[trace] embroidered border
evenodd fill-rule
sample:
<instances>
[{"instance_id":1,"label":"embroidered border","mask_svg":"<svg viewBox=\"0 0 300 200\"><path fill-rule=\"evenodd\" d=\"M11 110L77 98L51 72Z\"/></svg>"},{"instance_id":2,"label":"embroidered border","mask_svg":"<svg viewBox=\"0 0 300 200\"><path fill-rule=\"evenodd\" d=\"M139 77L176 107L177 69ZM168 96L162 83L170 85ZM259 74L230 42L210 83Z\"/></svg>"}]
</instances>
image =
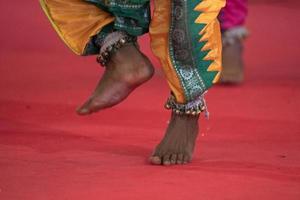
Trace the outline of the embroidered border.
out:
<instances>
[{"instance_id":1,"label":"embroidered border","mask_svg":"<svg viewBox=\"0 0 300 200\"><path fill-rule=\"evenodd\" d=\"M179 77L184 90L187 101L191 101L203 94L206 90L206 86L197 69L195 58L195 55L193 55L193 49L192 40L189 31L189 27L190 21L188 14L189 11L187 5L187 0L172 0L171 22L169 40L169 46L172 63Z\"/></svg>"}]
</instances>

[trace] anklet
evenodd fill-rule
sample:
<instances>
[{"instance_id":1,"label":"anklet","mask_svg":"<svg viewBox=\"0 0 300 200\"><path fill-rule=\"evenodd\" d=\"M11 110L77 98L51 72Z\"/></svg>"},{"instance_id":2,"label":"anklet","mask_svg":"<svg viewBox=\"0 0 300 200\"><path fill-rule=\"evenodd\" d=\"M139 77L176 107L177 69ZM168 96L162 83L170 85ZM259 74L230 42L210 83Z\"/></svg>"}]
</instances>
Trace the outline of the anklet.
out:
<instances>
[{"instance_id":1,"label":"anklet","mask_svg":"<svg viewBox=\"0 0 300 200\"><path fill-rule=\"evenodd\" d=\"M137 38L129 35L127 33L120 31L116 31L111 33L107 36L106 37L102 43L103 44L98 44L101 46L99 55L97 57L97 62L101 64L102 66L106 66L112 55L118 50L124 46L128 44L136 44L137 40Z\"/></svg>"},{"instance_id":2,"label":"anklet","mask_svg":"<svg viewBox=\"0 0 300 200\"><path fill-rule=\"evenodd\" d=\"M248 29L242 26L238 26L230 29L229 29L222 33L222 42L224 46L229 45L231 45L238 41L242 41L246 39L249 34Z\"/></svg>"},{"instance_id":3,"label":"anklet","mask_svg":"<svg viewBox=\"0 0 300 200\"><path fill-rule=\"evenodd\" d=\"M186 115L198 116L201 112L205 111L205 115L208 119L209 113L207 110L207 108L205 100L203 96L204 95L200 96L193 101L183 104L177 103L175 98L172 94L168 99L165 105L165 108L169 110L171 110L175 113L181 115L185 114Z\"/></svg>"}]
</instances>

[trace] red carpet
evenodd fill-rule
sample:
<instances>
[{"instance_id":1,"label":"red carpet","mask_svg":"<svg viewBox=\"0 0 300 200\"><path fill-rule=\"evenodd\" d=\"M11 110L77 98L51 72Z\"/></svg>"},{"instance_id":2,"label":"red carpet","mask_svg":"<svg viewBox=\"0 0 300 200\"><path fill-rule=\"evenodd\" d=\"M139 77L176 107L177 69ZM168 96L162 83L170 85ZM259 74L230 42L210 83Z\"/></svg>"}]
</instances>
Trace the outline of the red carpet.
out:
<instances>
[{"instance_id":1,"label":"red carpet","mask_svg":"<svg viewBox=\"0 0 300 200\"><path fill-rule=\"evenodd\" d=\"M159 73L149 82L140 88L123 103L114 108L89 117L80 117L75 114L76 107L88 97L103 70L98 67L94 57L77 57L67 49L52 30L36 1L0 1L1 8L0 89L0 200L151 200L300 200L300 69L299 65L300 39L300 30L298 24L300 17L298 1L263 1L256 1L250 5L250 14L248 25L252 34L246 44L246 82L240 87L225 87L217 86L209 92L207 98L212 118L208 121L202 119L201 123L203 136L199 138L194 160L190 165L170 167L152 166L148 164L147 159L156 143L160 140L165 129L169 113L163 109L163 104L169 93L165 81ZM149 53L146 41L149 39L145 36L142 40L144 50Z\"/></svg>"}]
</instances>

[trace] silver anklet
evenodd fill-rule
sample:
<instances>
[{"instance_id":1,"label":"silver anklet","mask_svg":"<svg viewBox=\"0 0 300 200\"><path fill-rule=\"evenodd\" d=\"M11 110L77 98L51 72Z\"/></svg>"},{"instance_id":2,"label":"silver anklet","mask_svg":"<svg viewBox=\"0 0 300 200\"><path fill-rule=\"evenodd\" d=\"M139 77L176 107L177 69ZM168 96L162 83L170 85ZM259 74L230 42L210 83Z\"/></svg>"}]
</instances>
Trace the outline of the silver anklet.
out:
<instances>
[{"instance_id":1,"label":"silver anklet","mask_svg":"<svg viewBox=\"0 0 300 200\"><path fill-rule=\"evenodd\" d=\"M118 50L124 46L128 44L134 44L137 42L137 38L133 36L131 36L126 33L122 31L115 31L106 36L101 45L100 43L99 46L101 46L99 55L97 57L97 62L101 64L102 66L106 66L112 55Z\"/></svg>"},{"instance_id":2,"label":"silver anklet","mask_svg":"<svg viewBox=\"0 0 300 200\"><path fill-rule=\"evenodd\" d=\"M182 114L196 116L200 114L201 112L205 111L205 114L208 119L209 113L207 110L207 108L205 100L203 96L203 95L198 97L194 100L185 104L183 104L177 103L175 98L172 94L168 99L165 105L165 108L169 110L171 110L175 113L179 115L184 115Z\"/></svg>"},{"instance_id":3,"label":"silver anklet","mask_svg":"<svg viewBox=\"0 0 300 200\"><path fill-rule=\"evenodd\" d=\"M238 41L242 41L246 39L248 37L249 33L249 32L246 27L242 26L238 26L229 29L222 33L222 40L223 46L231 45L237 42Z\"/></svg>"}]
</instances>

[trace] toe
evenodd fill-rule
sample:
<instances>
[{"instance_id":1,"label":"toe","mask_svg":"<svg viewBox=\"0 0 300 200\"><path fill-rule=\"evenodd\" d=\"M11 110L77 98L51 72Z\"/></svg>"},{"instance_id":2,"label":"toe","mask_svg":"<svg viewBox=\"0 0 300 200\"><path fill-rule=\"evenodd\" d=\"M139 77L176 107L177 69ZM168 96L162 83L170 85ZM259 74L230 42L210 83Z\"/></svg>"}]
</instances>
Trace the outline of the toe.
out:
<instances>
[{"instance_id":1,"label":"toe","mask_svg":"<svg viewBox=\"0 0 300 200\"><path fill-rule=\"evenodd\" d=\"M82 115L86 115L90 114L90 110L86 108L81 108L77 109L77 114Z\"/></svg>"},{"instance_id":2,"label":"toe","mask_svg":"<svg viewBox=\"0 0 300 200\"><path fill-rule=\"evenodd\" d=\"M170 159L170 154L167 154L163 156L163 165L166 165L167 166L171 164Z\"/></svg>"},{"instance_id":3,"label":"toe","mask_svg":"<svg viewBox=\"0 0 300 200\"><path fill-rule=\"evenodd\" d=\"M91 100L86 101L81 107L80 107L76 110L77 114L82 115L86 115L91 113L90 108L89 110L89 106L91 102Z\"/></svg>"},{"instance_id":4,"label":"toe","mask_svg":"<svg viewBox=\"0 0 300 200\"><path fill-rule=\"evenodd\" d=\"M150 159L151 164L158 165L160 165L162 162L161 158L158 156L151 156Z\"/></svg>"},{"instance_id":5,"label":"toe","mask_svg":"<svg viewBox=\"0 0 300 200\"><path fill-rule=\"evenodd\" d=\"M177 154L172 154L170 160L171 164L176 164L177 156Z\"/></svg>"},{"instance_id":6,"label":"toe","mask_svg":"<svg viewBox=\"0 0 300 200\"><path fill-rule=\"evenodd\" d=\"M184 158L183 154L178 154L177 157L177 164L182 164L183 162L183 156Z\"/></svg>"},{"instance_id":7,"label":"toe","mask_svg":"<svg viewBox=\"0 0 300 200\"><path fill-rule=\"evenodd\" d=\"M187 164L190 160L190 156L188 155L184 155L183 158L183 164Z\"/></svg>"}]
</instances>

